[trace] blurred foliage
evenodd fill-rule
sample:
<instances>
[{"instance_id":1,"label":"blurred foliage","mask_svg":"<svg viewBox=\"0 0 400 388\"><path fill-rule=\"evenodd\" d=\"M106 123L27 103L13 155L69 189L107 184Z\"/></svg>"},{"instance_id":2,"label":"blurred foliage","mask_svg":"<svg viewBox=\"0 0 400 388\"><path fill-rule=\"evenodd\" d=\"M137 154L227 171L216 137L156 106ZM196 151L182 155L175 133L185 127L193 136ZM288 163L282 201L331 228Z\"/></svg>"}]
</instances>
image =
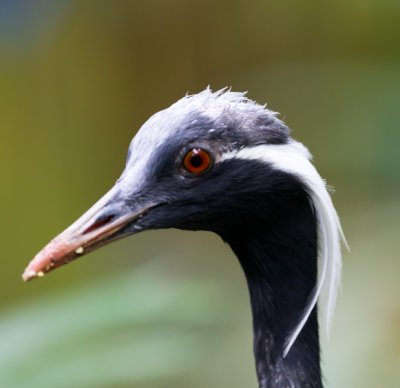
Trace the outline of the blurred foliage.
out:
<instances>
[{"instance_id":1,"label":"blurred foliage","mask_svg":"<svg viewBox=\"0 0 400 388\"><path fill-rule=\"evenodd\" d=\"M392 0L313 1L224 1L176 0L124 1L0 1L0 140L2 270L0 274L0 387L52 387L57 386L112 387L236 387L255 386L251 345L251 323L247 293L239 265L227 247L211 234L170 231L150 232L109 246L39 282L23 285L19 276L31 256L52 237L69 224L111 186L122 170L129 141L148 116L189 92L197 92L209 84L215 89L230 85L236 90L249 90L249 96L280 111L296 137L310 147L319 171L338 190L334 196L352 251L345 256L343 294L339 300L333 335L323 352L326 387L398 387L400 383L400 355L399 256L400 176L398 108L400 84L400 2Z\"/></svg>"}]
</instances>

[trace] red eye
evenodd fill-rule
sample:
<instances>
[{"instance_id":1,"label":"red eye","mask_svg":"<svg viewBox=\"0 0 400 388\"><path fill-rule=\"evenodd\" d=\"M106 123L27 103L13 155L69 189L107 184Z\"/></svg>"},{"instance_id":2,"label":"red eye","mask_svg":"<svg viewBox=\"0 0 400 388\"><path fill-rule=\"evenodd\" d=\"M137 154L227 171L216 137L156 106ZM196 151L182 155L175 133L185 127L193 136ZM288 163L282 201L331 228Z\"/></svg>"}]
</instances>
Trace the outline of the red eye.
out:
<instances>
[{"instance_id":1,"label":"red eye","mask_svg":"<svg viewBox=\"0 0 400 388\"><path fill-rule=\"evenodd\" d=\"M211 165L211 157L209 153L203 149L199 148L194 148L187 152L184 158L183 163L186 170L195 175L199 175L208 170Z\"/></svg>"}]
</instances>

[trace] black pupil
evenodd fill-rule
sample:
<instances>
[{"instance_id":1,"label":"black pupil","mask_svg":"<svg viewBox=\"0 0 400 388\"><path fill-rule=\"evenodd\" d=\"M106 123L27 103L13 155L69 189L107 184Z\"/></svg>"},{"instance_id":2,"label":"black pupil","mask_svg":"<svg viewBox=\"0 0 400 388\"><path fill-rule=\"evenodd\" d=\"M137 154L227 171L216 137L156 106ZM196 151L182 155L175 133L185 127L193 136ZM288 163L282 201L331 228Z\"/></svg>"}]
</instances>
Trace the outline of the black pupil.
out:
<instances>
[{"instance_id":1,"label":"black pupil","mask_svg":"<svg viewBox=\"0 0 400 388\"><path fill-rule=\"evenodd\" d=\"M190 162L193 167L197 168L201 166L203 162L203 158L199 155L195 155L191 157Z\"/></svg>"}]
</instances>

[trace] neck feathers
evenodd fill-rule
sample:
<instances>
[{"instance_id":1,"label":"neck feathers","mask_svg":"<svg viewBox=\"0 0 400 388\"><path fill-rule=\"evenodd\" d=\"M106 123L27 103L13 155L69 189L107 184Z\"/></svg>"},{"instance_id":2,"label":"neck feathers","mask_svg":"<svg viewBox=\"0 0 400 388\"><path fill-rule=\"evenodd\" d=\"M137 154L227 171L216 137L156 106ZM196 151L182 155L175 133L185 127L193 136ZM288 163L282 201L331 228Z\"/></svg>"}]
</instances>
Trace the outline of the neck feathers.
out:
<instances>
[{"instance_id":1,"label":"neck feathers","mask_svg":"<svg viewBox=\"0 0 400 388\"><path fill-rule=\"evenodd\" d=\"M239 258L247 278L253 311L254 345L258 376L261 388L274 387L321 387L317 310L317 299L322 296L326 298L326 311L327 329L333 312L341 269L340 237L344 240L339 220L324 182L310 161L310 155L305 147L294 141L287 144L277 145L262 145L225 154L221 161L239 159L263 163L269 168L275 170L280 187L277 192L273 192L250 206L257 206L260 215L255 223L254 218L246 221L246 231L238 230L225 238Z\"/></svg>"},{"instance_id":2,"label":"neck feathers","mask_svg":"<svg viewBox=\"0 0 400 388\"><path fill-rule=\"evenodd\" d=\"M250 295L253 315L254 345L257 372L261 388L278 387L321 387L317 314L316 306L314 306L291 348L289 353L285 354L288 336L292 333L302 315L317 281L317 227L315 215L306 194L301 191L292 196L288 206L275 209L276 213L273 220L262 221L261 219L245 232L241 231L228 237L228 242L239 259L247 279Z\"/></svg>"}]
</instances>

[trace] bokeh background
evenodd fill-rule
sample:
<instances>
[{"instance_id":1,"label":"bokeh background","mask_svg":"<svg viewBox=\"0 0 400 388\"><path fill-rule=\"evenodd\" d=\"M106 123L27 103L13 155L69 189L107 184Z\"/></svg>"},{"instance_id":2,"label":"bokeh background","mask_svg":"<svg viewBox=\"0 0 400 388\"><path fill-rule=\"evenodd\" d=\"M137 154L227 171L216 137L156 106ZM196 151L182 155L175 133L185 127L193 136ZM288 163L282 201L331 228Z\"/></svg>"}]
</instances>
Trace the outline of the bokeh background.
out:
<instances>
[{"instance_id":1,"label":"bokeh background","mask_svg":"<svg viewBox=\"0 0 400 388\"><path fill-rule=\"evenodd\" d=\"M212 234L169 230L144 233L108 246L36 282L23 285L20 276L27 262L47 241L72 222L111 186L122 170L129 141L148 116L174 102L188 91L194 93L210 85L214 90L229 85L280 112L295 136L312 150L318 170L336 190L334 197L352 251L344 256L344 278L331 340L323 339L323 368L327 388L400 387L400 223L399 93L400 87L400 2L396 0L308 1L268 1L154 0L144 1L0 0L0 228L1 250L0 295L0 387L41 387L256 387L252 350L251 318L246 287L239 265L227 246Z\"/></svg>"}]
</instances>

